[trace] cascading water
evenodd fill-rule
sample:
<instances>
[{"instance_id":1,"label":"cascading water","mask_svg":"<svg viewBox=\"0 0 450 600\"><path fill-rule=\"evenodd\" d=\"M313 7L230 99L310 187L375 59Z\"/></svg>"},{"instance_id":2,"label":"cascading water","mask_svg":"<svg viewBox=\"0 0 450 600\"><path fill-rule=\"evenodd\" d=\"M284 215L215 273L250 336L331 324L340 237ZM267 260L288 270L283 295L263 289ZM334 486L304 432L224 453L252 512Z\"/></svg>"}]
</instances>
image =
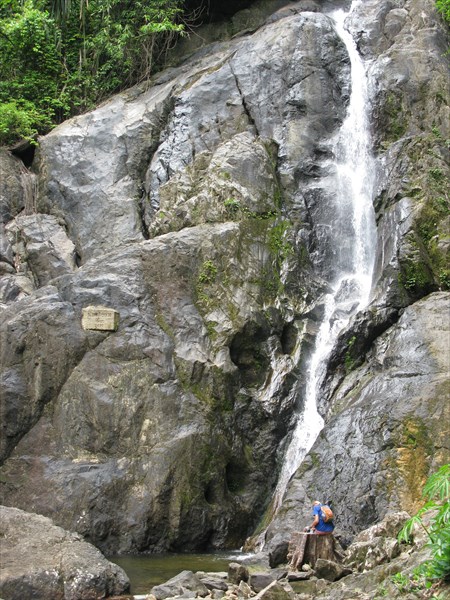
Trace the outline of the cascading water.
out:
<instances>
[{"instance_id":1,"label":"cascading water","mask_svg":"<svg viewBox=\"0 0 450 600\"><path fill-rule=\"evenodd\" d=\"M354 314L367 305L369 299L376 243L375 217L372 203L374 179L374 163L371 153L371 142L367 116L368 98L368 84L364 66L351 35L344 27L345 19L361 0L353 1L348 13L341 10L335 11L329 15L334 22L336 30L346 45L351 65L351 93L347 116L333 143L334 166L330 189L334 189L333 200L332 221L320 224L329 231L328 243L334 245L335 263L332 270L333 276L329 282L332 290L324 299L323 318L316 336L315 345L308 367L304 406L298 420L285 456L274 499L275 513L281 504L288 482L314 443L323 426L323 420L317 410L318 395L323 378L328 357L340 331L347 325Z\"/></svg>"}]
</instances>

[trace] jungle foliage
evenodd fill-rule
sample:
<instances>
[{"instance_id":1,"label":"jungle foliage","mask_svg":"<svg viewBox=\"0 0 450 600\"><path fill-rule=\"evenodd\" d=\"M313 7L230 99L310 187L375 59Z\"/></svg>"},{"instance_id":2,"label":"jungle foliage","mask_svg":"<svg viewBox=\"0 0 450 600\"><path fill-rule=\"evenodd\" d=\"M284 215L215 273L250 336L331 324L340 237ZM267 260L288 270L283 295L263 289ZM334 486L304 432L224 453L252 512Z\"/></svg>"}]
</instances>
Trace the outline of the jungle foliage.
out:
<instances>
[{"instance_id":1,"label":"jungle foliage","mask_svg":"<svg viewBox=\"0 0 450 600\"><path fill-rule=\"evenodd\" d=\"M437 8L441 13L446 21L450 24L450 0L436 0L436 4Z\"/></svg>"},{"instance_id":2,"label":"jungle foliage","mask_svg":"<svg viewBox=\"0 0 450 600\"><path fill-rule=\"evenodd\" d=\"M450 464L445 464L438 471L429 477L423 489L424 505L415 516L408 520L398 535L400 541L409 541L415 527L419 526L426 532L428 539L428 545L431 550L432 558L419 568L420 572L431 582L437 579L450 580Z\"/></svg>"},{"instance_id":3,"label":"jungle foliage","mask_svg":"<svg viewBox=\"0 0 450 600\"><path fill-rule=\"evenodd\" d=\"M160 62L175 36L183 32L183 0L76 0L0 0L0 145L9 145L22 138L31 140L38 133L44 133L63 120L91 108L114 93L148 78Z\"/></svg>"}]
</instances>

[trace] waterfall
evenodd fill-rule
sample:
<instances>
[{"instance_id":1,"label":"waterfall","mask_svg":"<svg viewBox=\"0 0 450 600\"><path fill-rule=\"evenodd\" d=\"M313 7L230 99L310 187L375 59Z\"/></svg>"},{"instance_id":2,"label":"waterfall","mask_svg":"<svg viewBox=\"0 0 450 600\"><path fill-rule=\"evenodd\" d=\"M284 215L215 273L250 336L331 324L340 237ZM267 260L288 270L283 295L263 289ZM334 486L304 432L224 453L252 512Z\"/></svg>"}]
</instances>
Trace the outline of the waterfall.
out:
<instances>
[{"instance_id":1,"label":"waterfall","mask_svg":"<svg viewBox=\"0 0 450 600\"><path fill-rule=\"evenodd\" d=\"M335 28L347 47L351 65L351 94L347 114L342 126L332 142L333 168L332 182L328 182L328 188L332 191L332 211L328 211L330 220L320 225L328 232L328 244L333 244L335 259L329 283L332 291L323 299L324 305L323 317L316 336L315 343L307 370L304 404L300 413L286 453L275 494L273 507L276 512L280 506L289 481L314 443L323 426L323 420L317 411L318 395L325 372L327 360L340 331L347 325L354 314L366 306L369 300L376 245L375 217L372 203L374 183L374 160L371 153L371 141L367 116L368 98L368 85L364 66L351 35L345 28L344 23L346 18L360 0L353 0L349 13L339 9L329 14L335 24Z\"/></svg>"}]
</instances>

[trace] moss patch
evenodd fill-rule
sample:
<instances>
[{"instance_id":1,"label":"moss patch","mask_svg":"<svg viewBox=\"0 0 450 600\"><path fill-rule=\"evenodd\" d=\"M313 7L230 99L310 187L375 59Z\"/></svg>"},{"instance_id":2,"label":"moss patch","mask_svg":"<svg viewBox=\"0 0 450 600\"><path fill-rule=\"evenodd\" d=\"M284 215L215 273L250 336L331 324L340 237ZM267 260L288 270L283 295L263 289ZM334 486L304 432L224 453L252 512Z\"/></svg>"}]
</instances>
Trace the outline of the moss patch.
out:
<instances>
[{"instance_id":1,"label":"moss patch","mask_svg":"<svg viewBox=\"0 0 450 600\"><path fill-rule=\"evenodd\" d=\"M354 347L356 340L356 336L352 336L347 344L347 350L345 354L344 360L345 368L347 374L353 369L356 362L356 358L354 355Z\"/></svg>"},{"instance_id":2,"label":"moss patch","mask_svg":"<svg viewBox=\"0 0 450 600\"><path fill-rule=\"evenodd\" d=\"M390 92L386 96L383 108L383 119L385 123L386 139L387 145L398 140L406 133L408 122L403 104L402 96L398 93Z\"/></svg>"},{"instance_id":3,"label":"moss patch","mask_svg":"<svg viewBox=\"0 0 450 600\"><path fill-rule=\"evenodd\" d=\"M401 500L401 505L410 512L414 512L418 510L422 503L422 490L428 476L430 465L430 461L433 451L434 446L426 425L423 420L417 417L411 416L403 422L398 442L396 464L397 470L404 483L399 489Z\"/></svg>"},{"instance_id":4,"label":"moss patch","mask_svg":"<svg viewBox=\"0 0 450 600\"><path fill-rule=\"evenodd\" d=\"M416 298L438 289L445 290L450 289L449 250L450 246L450 192L447 175L448 167L442 158L446 152L444 142L431 133L414 139L406 146L405 150L409 161L407 182L402 191L404 195L411 199L415 212L414 222L411 230L405 238L405 251L400 260L399 284L406 290L408 296Z\"/></svg>"}]
</instances>

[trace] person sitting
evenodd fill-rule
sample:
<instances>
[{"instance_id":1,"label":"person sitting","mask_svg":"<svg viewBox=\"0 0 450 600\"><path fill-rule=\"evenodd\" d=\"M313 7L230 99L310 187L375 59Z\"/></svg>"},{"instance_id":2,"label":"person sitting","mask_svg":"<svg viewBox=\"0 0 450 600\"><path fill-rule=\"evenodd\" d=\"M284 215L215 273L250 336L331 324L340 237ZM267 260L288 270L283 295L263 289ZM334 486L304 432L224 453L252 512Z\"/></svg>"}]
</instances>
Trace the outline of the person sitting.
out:
<instances>
[{"instance_id":1,"label":"person sitting","mask_svg":"<svg viewBox=\"0 0 450 600\"><path fill-rule=\"evenodd\" d=\"M312 509L313 514L314 518L312 525L304 530L308 532L321 535L326 534L333 532L334 528L334 524L332 520L325 520L322 511L322 504L318 501L314 501Z\"/></svg>"}]
</instances>

